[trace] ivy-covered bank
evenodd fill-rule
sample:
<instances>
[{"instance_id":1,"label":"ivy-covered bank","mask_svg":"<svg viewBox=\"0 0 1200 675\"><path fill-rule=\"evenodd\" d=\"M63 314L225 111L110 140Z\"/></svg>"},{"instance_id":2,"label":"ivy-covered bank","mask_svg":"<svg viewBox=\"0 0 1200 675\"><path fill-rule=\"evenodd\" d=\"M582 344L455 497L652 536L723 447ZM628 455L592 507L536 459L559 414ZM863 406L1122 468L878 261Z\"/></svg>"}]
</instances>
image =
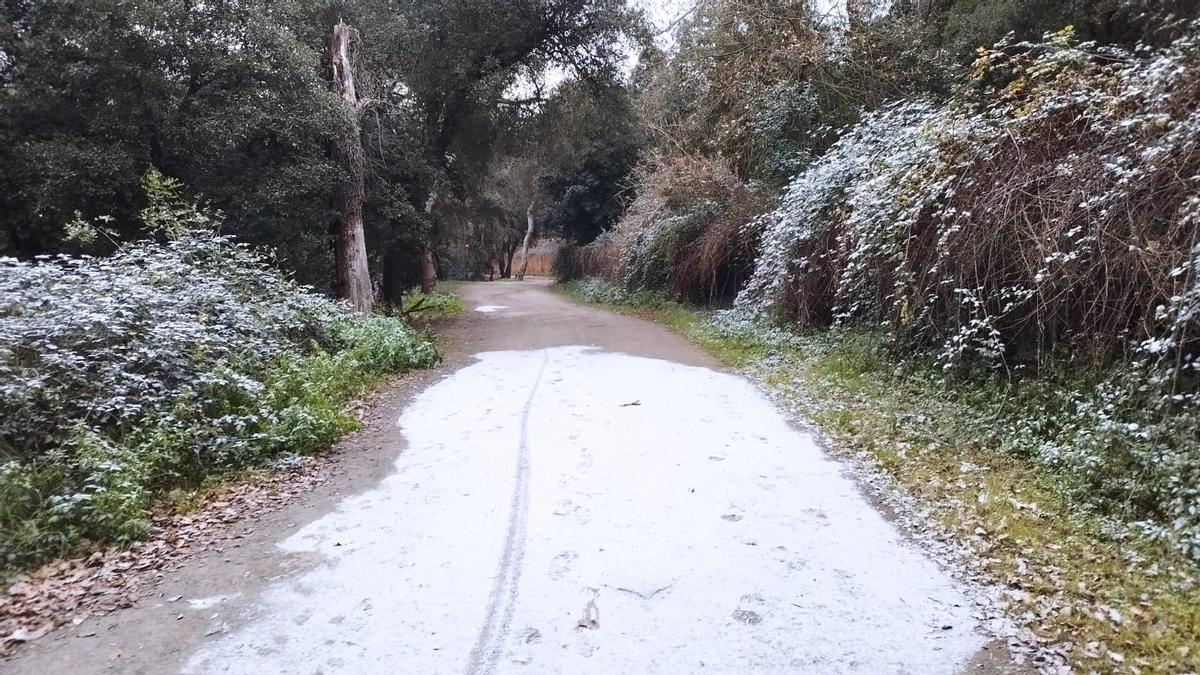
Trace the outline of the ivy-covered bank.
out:
<instances>
[{"instance_id":1,"label":"ivy-covered bank","mask_svg":"<svg viewBox=\"0 0 1200 675\"><path fill-rule=\"evenodd\" d=\"M1042 643L1082 672L1180 673L1200 670L1200 597L1196 564L1158 530L1129 521L1130 510L1103 508L1079 497L1078 481L1023 445L1041 435L1057 435L1070 411L1077 391L1112 374L1062 371L1024 380L949 377L935 358L901 360L885 333L862 329L825 330L800 334L741 323L673 302L665 294L649 291L632 292L597 279L560 284L558 288L575 299L666 323L714 355L763 384L782 406L818 427L831 441L831 451L886 478L884 492L896 492L917 509L917 523L965 554L963 562L1001 589L1002 601L1028 641Z\"/></svg>"},{"instance_id":2,"label":"ivy-covered bank","mask_svg":"<svg viewBox=\"0 0 1200 675\"><path fill-rule=\"evenodd\" d=\"M413 331L401 317L354 315L342 304L298 286L278 271L265 256L218 234L219 216L180 199L177 183L153 174L146 179L151 205L142 213L150 239L123 246L111 257L55 256L29 263L0 258L0 571L10 572L52 557L110 542L128 542L148 534L148 511L156 497L173 488L196 485L213 475L323 450L358 423L347 406L386 375L435 364L440 355L432 338ZM71 227L82 244L104 234L102 224L76 222Z\"/></svg>"}]
</instances>

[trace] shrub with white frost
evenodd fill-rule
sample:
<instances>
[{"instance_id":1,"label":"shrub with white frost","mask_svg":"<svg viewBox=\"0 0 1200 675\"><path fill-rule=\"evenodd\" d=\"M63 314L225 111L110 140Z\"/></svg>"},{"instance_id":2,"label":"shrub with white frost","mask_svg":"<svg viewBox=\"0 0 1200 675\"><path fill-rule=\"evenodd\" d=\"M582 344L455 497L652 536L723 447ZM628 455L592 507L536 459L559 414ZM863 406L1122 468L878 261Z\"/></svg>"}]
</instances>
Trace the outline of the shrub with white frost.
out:
<instances>
[{"instance_id":1,"label":"shrub with white frost","mask_svg":"<svg viewBox=\"0 0 1200 675\"><path fill-rule=\"evenodd\" d=\"M1031 452L1056 470L1077 500L1136 519L1200 557L1200 206L1200 42L1191 35L1164 49L1129 52L1074 43L1068 30L1037 44L1003 44L981 54L970 82L954 101L941 106L909 101L865 116L830 151L793 180L774 209L759 219L763 244L753 276L724 322L782 320L805 325L884 325L901 349L933 352L946 372L983 368L1014 374L1033 371L1068 384L1056 389L1043 414L1027 411L994 422L1015 452ZM1063 364L1106 373L1099 381L1056 377Z\"/></svg>"},{"instance_id":2,"label":"shrub with white frost","mask_svg":"<svg viewBox=\"0 0 1200 675\"><path fill-rule=\"evenodd\" d=\"M0 446L6 454L29 459L50 450L78 425L115 430L169 409L183 395L201 395L220 368L261 367L279 354L314 340L328 344L334 325L345 317L341 308L286 281L248 249L222 237L188 236L163 244L145 242L129 246L106 258L54 257L31 263L0 260L0 428ZM240 386L254 388L246 380Z\"/></svg>"},{"instance_id":3,"label":"shrub with white frost","mask_svg":"<svg viewBox=\"0 0 1200 675\"><path fill-rule=\"evenodd\" d=\"M1072 43L1069 30L1037 45L1000 45L980 57L968 89L946 106L909 101L866 116L826 154L790 184L775 209L760 218L763 242L754 275L736 301L742 316L784 318L807 324L885 322L904 345L937 348L947 368L973 363L999 368L1038 365L1067 352L1106 356L1125 353L1143 343L1192 362L1197 323L1179 307L1193 278L1196 201L1200 186L1200 46L1193 37L1180 39L1169 49L1131 53Z\"/></svg>"},{"instance_id":4,"label":"shrub with white frost","mask_svg":"<svg viewBox=\"0 0 1200 675\"><path fill-rule=\"evenodd\" d=\"M169 181L167 194L152 195L152 207L144 215L151 230L173 238L164 242L148 240L125 246L109 257L47 257L31 262L0 258L0 533L0 562L19 564L70 549L79 540L133 539L146 531L145 511L154 492L197 482L212 472L255 464L279 455L312 452L325 447L355 423L343 409L367 384L383 374L431 364L439 357L435 346L395 317L357 317L345 306L293 283L259 253L216 233L216 216L182 201Z\"/></svg>"}]
</instances>

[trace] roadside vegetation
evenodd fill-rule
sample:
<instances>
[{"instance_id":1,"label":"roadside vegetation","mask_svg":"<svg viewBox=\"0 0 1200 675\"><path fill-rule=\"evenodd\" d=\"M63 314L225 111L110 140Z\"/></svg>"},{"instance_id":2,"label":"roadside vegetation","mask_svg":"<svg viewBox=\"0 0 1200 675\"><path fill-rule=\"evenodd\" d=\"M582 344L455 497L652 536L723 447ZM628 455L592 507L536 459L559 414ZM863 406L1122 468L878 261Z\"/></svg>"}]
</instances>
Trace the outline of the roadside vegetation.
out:
<instances>
[{"instance_id":1,"label":"roadside vegetation","mask_svg":"<svg viewBox=\"0 0 1200 675\"><path fill-rule=\"evenodd\" d=\"M399 313L403 316L424 323L431 323L463 315L467 310L465 303L448 288L451 284L443 284L440 292L425 293L421 292L414 292L405 296L403 308Z\"/></svg>"},{"instance_id":2,"label":"roadside vegetation","mask_svg":"<svg viewBox=\"0 0 1200 675\"><path fill-rule=\"evenodd\" d=\"M109 257L53 256L27 263L5 258L0 264L0 543L0 570L10 572L54 557L113 542L128 543L148 534L152 502L174 489L196 487L209 477L321 451L359 424L349 404L387 375L434 364L440 357L432 338L417 333L401 318L354 315L348 307L295 284L272 266L269 258L218 233L220 216L183 199L178 183L152 172L145 181L150 203L142 213L148 238L121 246ZM103 223L74 222L74 238L85 247L104 235ZM447 312L455 303L441 295L433 303Z\"/></svg>"}]
</instances>

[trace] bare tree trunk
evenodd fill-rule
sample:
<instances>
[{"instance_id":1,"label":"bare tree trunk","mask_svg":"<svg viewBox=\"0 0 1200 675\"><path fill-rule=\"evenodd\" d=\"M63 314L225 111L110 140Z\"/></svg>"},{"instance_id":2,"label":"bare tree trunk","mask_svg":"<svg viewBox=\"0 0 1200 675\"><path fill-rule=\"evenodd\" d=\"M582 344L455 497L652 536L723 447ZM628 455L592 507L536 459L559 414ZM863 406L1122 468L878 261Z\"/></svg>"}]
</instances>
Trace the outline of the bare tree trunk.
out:
<instances>
[{"instance_id":1,"label":"bare tree trunk","mask_svg":"<svg viewBox=\"0 0 1200 675\"><path fill-rule=\"evenodd\" d=\"M437 285L437 266L434 254L432 241L433 235L431 227L429 239L426 243L422 256L421 275L421 288L423 293L432 293L436 291ZM433 212L438 199L437 192L432 192L426 202L425 207L425 214L430 217Z\"/></svg>"},{"instance_id":2,"label":"bare tree trunk","mask_svg":"<svg viewBox=\"0 0 1200 675\"><path fill-rule=\"evenodd\" d=\"M361 142L360 118L366 101L358 99L354 76L353 59L359 37L356 29L340 21L334 28L330 45L334 86L341 103L341 123L334 145L334 160L346 174L336 189L334 207L339 219L335 226L335 289L338 296L347 299L357 312L371 313L374 301L368 266L363 223L363 202L365 190L365 160Z\"/></svg>"},{"instance_id":3,"label":"bare tree trunk","mask_svg":"<svg viewBox=\"0 0 1200 675\"><path fill-rule=\"evenodd\" d=\"M421 284L422 292L427 293L432 293L436 291L437 285L437 267L432 246L431 244L427 244L422 256L422 271Z\"/></svg>"},{"instance_id":4,"label":"bare tree trunk","mask_svg":"<svg viewBox=\"0 0 1200 675\"><path fill-rule=\"evenodd\" d=\"M515 256L516 250L515 244L506 243L501 254L500 263L500 275L502 279L507 279L511 278L513 269L513 260Z\"/></svg>"},{"instance_id":5,"label":"bare tree trunk","mask_svg":"<svg viewBox=\"0 0 1200 675\"><path fill-rule=\"evenodd\" d=\"M530 202L527 211L527 228L522 245L522 259L521 264L516 274L516 279L522 282L527 271L529 259L529 247L534 233L535 223L533 213L534 207L534 203Z\"/></svg>"}]
</instances>

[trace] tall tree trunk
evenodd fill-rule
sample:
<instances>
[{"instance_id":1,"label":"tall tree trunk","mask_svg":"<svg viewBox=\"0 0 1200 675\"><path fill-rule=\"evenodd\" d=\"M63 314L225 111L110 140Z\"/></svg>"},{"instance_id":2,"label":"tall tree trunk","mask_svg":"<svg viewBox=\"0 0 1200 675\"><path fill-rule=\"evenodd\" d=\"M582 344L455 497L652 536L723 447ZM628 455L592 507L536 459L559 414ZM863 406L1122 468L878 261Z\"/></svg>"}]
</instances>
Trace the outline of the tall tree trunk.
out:
<instances>
[{"instance_id":1,"label":"tall tree trunk","mask_svg":"<svg viewBox=\"0 0 1200 675\"><path fill-rule=\"evenodd\" d=\"M502 279L509 279L512 275L513 260L515 256L516 249L515 245L506 242L501 253L500 266L500 275Z\"/></svg>"},{"instance_id":2,"label":"tall tree trunk","mask_svg":"<svg viewBox=\"0 0 1200 675\"><path fill-rule=\"evenodd\" d=\"M436 261L433 248L433 226L422 254L421 272L421 288L423 293L432 293L436 291L438 278ZM438 199L437 192L432 192L426 202L425 207L425 214L431 217Z\"/></svg>"},{"instance_id":3,"label":"tall tree trunk","mask_svg":"<svg viewBox=\"0 0 1200 675\"><path fill-rule=\"evenodd\" d=\"M437 266L433 249L431 244L427 244L422 256L422 267L421 288L424 293L432 293L436 291L438 278L437 271Z\"/></svg>"},{"instance_id":4,"label":"tall tree trunk","mask_svg":"<svg viewBox=\"0 0 1200 675\"><path fill-rule=\"evenodd\" d=\"M356 88L353 59L359 37L356 29L340 21L334 27L330 45L334 87L341 104L341 124L334 142L334 160L345 174L336 191L334 207L339 219L335 227L335 285L338 296L347 299L354 309L362 313L371 313L374 301L368 266L363 223L363 202L365 190L365 160L361 142L361 128L360 121L365 102L359 99Z\"/></svg>"},{"instance_id":5,"label":"tall tree trunk","mask_svg":"<svg viewBox=\"0 0 1200 675\"><path fill-rule=\"evenodd\" d=\"M386 255L383 262L384 266L380 301L395 307L403 306L403 296L408 289L405 284L407 280L403 272L403 262L405 258L398 249L394 247Z\"/></svg>"},{"instance_id":6,"label":"tall tree trunk","mask_svg":"<svg viewBox=\"0 0 1200 675\"><path fill-rule=\"evenodd\" d=\"M527 229L523 240L521 252L522 259L521 264L516 274L516 279L522 282L527 271L529 259L529 248L534 233L535 223L533 214L534 204L532 201L527 208Z\"/></svg>"}]
</instances>

